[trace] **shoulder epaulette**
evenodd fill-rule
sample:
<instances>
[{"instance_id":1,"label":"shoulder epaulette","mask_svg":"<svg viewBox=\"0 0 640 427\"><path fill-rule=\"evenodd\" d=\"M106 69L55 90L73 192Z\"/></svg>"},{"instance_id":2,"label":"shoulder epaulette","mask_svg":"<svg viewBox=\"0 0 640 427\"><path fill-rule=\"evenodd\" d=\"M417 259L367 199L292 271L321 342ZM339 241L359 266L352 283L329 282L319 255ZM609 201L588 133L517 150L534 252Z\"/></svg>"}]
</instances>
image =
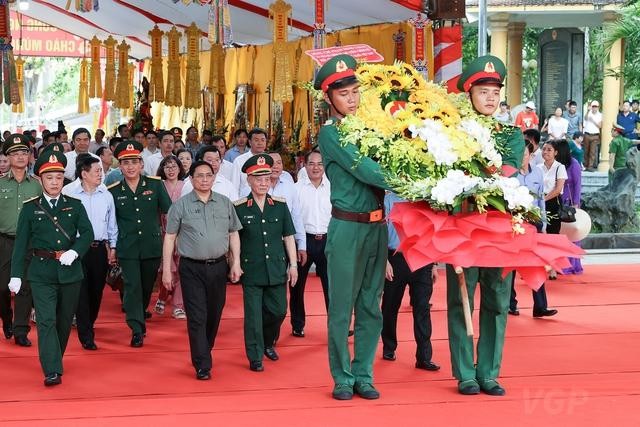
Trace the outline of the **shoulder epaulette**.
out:
<instances>
[{"instance_id":1,"label":"shoulder epaulette","mask_svg":"<svg viewBox=\"0 0 640 427\"><path fill-rule=\"evenodd\" d=\"M333 125L335 121L334 120L333 118L330 118L325 121L324 125Z\"/></svg>"},{"instance_id":2,"label":"shoulder epaulette","mask_svg":"<svg viewBox=\"0 0 640 427\"><path fill-rule=\"evenodd\" d=\"M159 176L155 176L147 175L146 178L148 178L156 180L161 180L161 177Z\"/></svg>"},{"instance_id":3,"label":"shoulder epaulette","mask_svg":"<svg viewBox=\"0 0 640 427\"><path fill-rule=\"evenodd\" d=\"M243 197L243 198L237 200L232 203L236 206L239 206L247 202L248 198L247 197Z\"/></svg>"},{"instance_id":4,"label":"shoulder epaulette","mask_svg":"<svg viewBox=\"0 0 640 427\"><path fill-rule=\"evenodd\" d=\"M41 196L37 196L33 197L23 201L23 204L30 202L31 202L38 199Z\"/></svg>"},{"instance_id":5,"label":"shoulder epaulette","mask_svg":"<svg viewBox=\"0 0 640 427\"><path fill-rule=\"evenodd\" d=\"M277 201L283 203L287 204L286 203L286 199L284 197L272 196L270 197L275 201Z\"/></svg>"},{"instance_id":6,"label":"shoulder epaulette","mask_svg":"<svg viewBox=\"0 0 640 427\"><path fill-rule=\"evenodd\" d=\"M107 185L107 189L110 189L119 185L120 185L121 181L118 181L113 183L108 186Z\"/></svg>"}]
</instances>

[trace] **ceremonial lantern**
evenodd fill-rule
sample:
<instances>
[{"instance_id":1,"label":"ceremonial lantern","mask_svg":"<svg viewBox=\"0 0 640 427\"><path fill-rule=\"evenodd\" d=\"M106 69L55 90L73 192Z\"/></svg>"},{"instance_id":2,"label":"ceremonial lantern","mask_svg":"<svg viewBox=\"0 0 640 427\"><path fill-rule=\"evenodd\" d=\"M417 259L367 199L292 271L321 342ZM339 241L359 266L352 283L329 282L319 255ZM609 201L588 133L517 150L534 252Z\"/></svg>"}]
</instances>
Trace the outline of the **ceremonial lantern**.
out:
<instances>
[{"instance_id":1,"label":"ceremonial lantern","mask_svg":"<svg viewBox=\"0 0 640 427\"><path fill-rule=\"evenodd\" d=\"M15 61L16 73L17 82L19 93L20 102L16 104L12 104L11 109L13 113L24 113L24 61L20 55Z\"/></svg>"},{"instance_id":2,"label":"ceremonial lantern","mask_svg":"<svg viewBox=\"0 0 640 427\"><path fill-rule=\"evenodd\" d=\"M131 84L128 60L128 54L130 47L124 40L117 46L118 54L118 70L115 95L114 104L115 108L130 109Z\"/></svg>"},{"instance_id":3,"label":"ceremonial lantern","mask_svg":"<svg viewBox=\"0 0 640 427\"><path fill-rule=\"evenodd\" d=\"M165 96L164 91L164 80L162 66L163 66L162 49L162 37L164 34L156 24L152 30L148 32L151 39L151 65L150 76L149 97L148 101L151 102L155 101L160 102L164 101Z\"/></svg>"},{"instance_id":4,"label":"ceremonial lantern","mask_svg":"<svg viewBox=\"0 0 640 427\"><path fill-rule=\"evenodd\" d=\"M104 91L104 98L108 101L115 101L116 85L116 76L115 53L117 42L111 35L103 42L106 49L106 57Z\"/></svg>"},{"instance_id":5,"label":"ceremonial lantern","mask_svg":"<svg viewBox=\"0 0 640 427\"><path fill-rule=\"evenodd\" d=\"M273 101L278 102L289 102L293 100L292 79L287 48L288 34L288 21L291 11L291 5L281 0L277 0L269 6L269 14L271 19L273 19L273 52L275 61L274 78L274 82L272 90Z\"/></svg>"},{"instance_id":6,"label":"ceremonial lantern","mask_svg":"<svg viewBox=\"0 0 640 427\"><path fill-rule=\"evenodd\" d=\"M167 79L167 84L165 98L165 105L170 106L182 106L181 85L181 71L180 62L179 43L181 35L174 25L167 34L168 40L168 56Z\"/></svg>"},{"instance_id":7,"label":"ceremonial lantern","mask_svg":"<svg viewBox=\"0 0 640 427\"><path fill-rule=\"evenodd\" d=\"M0 0L0 73L2 77L0 84L2 87L2 91L0 91L0 102L4 101L7 105L20 103L20 94L19 92L12 45L11 44L11 36L8 0Z\"/></svg>"},{"instance_id":8,"label":"ceremonial lantern","mask_svg":"<svg viewBox=\"0 0 640 427\"><path fill-rule=\"evenodd\" d=\"M97 98L102 97L101 65L101 52L102 42L95 36L89 41L91 58L89 73L88 96L92 98Z\"/></svg>"},{"instance_id":9,"label":"ceremonial lantern","mask_svg":"<svg viewBox=\"0 0 640 427\"><path fill-rule=\"evenodd\" d=\"M186 80L184 106L186 108L200 108L202 104L200 93L200 71L199 48L200 31L194 21L185 31L187 42Z\"/></svg>"},{"instance_id":10,"label":"ceremonial lantern","mask_svg":"<svg viewBox=\"0 0 640 427\"><path fill-rule=\"evenodd\" d=\"M89 110L88 80L88 68L89 64L85 57L83 58L80 65L79 93L78 98L78 113L87 113Z\"/></svg>"}]
</instances>

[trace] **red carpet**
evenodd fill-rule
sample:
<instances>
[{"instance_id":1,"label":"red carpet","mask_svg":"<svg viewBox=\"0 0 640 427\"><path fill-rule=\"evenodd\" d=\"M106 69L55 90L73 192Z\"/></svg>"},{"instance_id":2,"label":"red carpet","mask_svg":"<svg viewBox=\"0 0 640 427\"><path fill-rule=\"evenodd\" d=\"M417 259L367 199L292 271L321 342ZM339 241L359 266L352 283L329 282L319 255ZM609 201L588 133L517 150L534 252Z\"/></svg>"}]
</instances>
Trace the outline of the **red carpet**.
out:
<instances>
[{"instance_id":1,"label":"red carpet","mask_svg":"<svg viewBox=\"0 0 640 427\"><path fill-rule=\"evenodd\" d=\"M62 385L51 389L43 387L34 331L30 335L35 347L20 348L2 338L0 347L0 425L92 426L105 425L255 425L264 423L297 426L388 425L400 422L406 425L469 425L514 426L535 425L591 426L608 425L640 425L633 409L640 401L640 287L635 279L640 275L640 266L632 265L586 266L584 275L564 277L547 284L549 304L560 311L554 318L532 319L530 291L518 284L520 317L509 317L501 380L508 393L503 397L458 395L451 373L446 328L445 282L442 278L436 285L432 302L434 361L443 367L437 374L414 369L414 347L410 308L407 295L400 313L398 360L392 363L377 358L375 369L376 383L382 395L381 400L337 402L330 398L332 384L328 369L326 342L326 318L318 279L307 286L307 338L291 337L288 317L284 324L278 347L280 362L265 361L265 373L250 372L243 347L241 289L236 285L228 287L228 298L214 352L213 380L197 381L190 363L185 322L172 319L169 313L150 319L143 349L129 348L130 333L120 311L117 295L107 288L96 332L97 352L82 351L74 330L64 359L65 371Z\"/></svg>"}]
</instances>

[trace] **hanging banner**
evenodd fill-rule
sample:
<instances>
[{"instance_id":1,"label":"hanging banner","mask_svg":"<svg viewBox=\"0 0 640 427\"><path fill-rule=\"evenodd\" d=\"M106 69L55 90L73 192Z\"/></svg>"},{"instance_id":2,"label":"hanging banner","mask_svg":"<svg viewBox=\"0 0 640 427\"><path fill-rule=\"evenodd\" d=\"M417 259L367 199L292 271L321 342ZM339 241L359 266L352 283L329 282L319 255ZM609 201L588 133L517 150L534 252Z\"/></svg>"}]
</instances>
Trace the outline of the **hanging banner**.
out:
<instances>
[{"instance_id":1,"label":"hanging banner","mask_svg":"<svg viewBox=\"0 0 640 427\"><path fill-rule=\"evenodd\" d=\"M270 17L273 21L273 53L275 62L274 79L273 100L277 102L289 102L293 100L292 81L289 56L287 49L288 33L288 22L291 12L291 5L281 0L277 0L269 6L269 13Z\"/></svg>"},{"instance_id":2,"label":"hanging banner","mask_svg":"<svg viewBox=\"0 0 640 427\"><path fill-rule=\"evenodd\" d=\"M462 27L459 23L452 26L445 26L439 27L434 30L434 48L435 52L434 63L434 82L446 83L449 92L458 93L457 84L462 72Z\"/></svg>"},{"instance_id":3,"label":"hanging banner","mask_svg":"<svg viewBox=\"0 0 640 427\"><path fill-rule=\"evenodd\" d=\"M165 97L165 104L168 106L182 106L181 81L180 50L179 42L181 37L181 34L174 25L167 34L168 42L167 77L167 81Z\"/></svg>"},{"instance_id":4,"label":"hanging banner","mask_svg":"<svg viewBox=\"0 0 640 427\"><path fill-rule=\"evenodd\" d=\"M148 34L151 38L151 67L150 78L149 97L148 101L151 102L155 101L160 102L164 101L164 85L163 68L162 45L162 38L164 34L156 24Z\"/></svg>"},{"instance_id":5,"label":"hanging banner","mask_svg":"<svg viewBox=\"0 0 640 427\"><path fill-rule=\"evenodd\" d=\"M26 56L67 57L83 57L84 52L83 39L35 19L22 15L22 38L21 55ZM10 24L12 33L17 35L20 31L20 20L15 11L10 11ZM104 50L101 55L104 56Z\"/></svg>"},{"instance_id":6,"label":"hanging banner","mask_svg":"<svg viewBox=\"0 0 640 427\"><path fill-rule=\"evenodd\" d=\"M187 51L186 74L184 108L201 108L202 102L200 80L199 44L201 32L195 22L194 22L185 30L185 34L187 41Z\"/></svg>"}]
</instances>

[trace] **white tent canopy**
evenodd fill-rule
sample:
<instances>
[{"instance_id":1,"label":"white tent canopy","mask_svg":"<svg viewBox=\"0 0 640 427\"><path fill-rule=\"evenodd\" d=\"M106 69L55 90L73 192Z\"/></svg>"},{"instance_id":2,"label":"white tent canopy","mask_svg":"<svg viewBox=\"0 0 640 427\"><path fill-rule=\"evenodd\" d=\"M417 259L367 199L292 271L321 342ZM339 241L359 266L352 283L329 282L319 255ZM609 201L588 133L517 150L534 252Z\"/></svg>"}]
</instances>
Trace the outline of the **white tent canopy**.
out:
<instances>
[{"instance_id":1,"label":"white tent canopy","mask_svg":"<svg viewBox=\"0 0 640 427\"><path fill-rule=\"evenodd\" d=\"M148 33L156 23L163 31L168 31L175 24L180 30L195 22L202 31L201 49L209 49L209 43L207 39L209 6L202 6L197 1L187 5L180 1L176 3L171 0L100 0L99 10L83 13L75 12L75 1L71 2L72 6L69 11L65 9L68 0L28 0L29 8L23 14L88 40L95 36L104 41L110 34L119 40L124 38L131 47L130 56L139 60L150 56L150 39ZM416 12L391 0L329 0L325 14L326 28L327 32L363 25L385 22L394 22L406 20L414 16ZM241 44L264 44L272 41L272 29L271 22L268 18L268 8L272 0L229 0L233 37L233 42ZM310 35L314 19L314 0L288 0L292 7L291 24L289 34L290 40ZM181 41L184 47L184 36ZM166 38L163 45L166 49Z\"/></svg>"}]
</instances>

